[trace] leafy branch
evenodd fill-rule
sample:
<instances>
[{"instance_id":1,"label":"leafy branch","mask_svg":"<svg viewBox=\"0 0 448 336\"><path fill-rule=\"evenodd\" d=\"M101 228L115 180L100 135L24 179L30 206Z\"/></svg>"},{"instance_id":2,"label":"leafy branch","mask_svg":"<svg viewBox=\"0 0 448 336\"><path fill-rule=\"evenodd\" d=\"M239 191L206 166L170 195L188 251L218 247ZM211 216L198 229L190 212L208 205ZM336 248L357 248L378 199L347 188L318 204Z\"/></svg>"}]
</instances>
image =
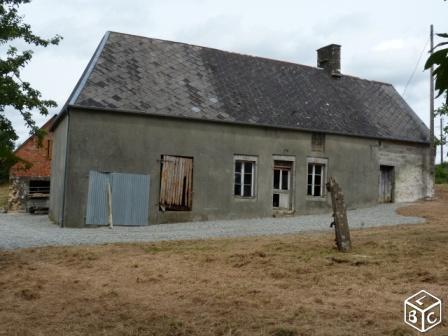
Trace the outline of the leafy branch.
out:
<instances>
[{"instance_id":1,"label":"leafy branch","mask_svg":"<svg viewBox=\"0 0 448 336\"><path fill-rule=\"evenodd\" d=\"M433 74L435 78L435 88L438 92L437 98L444 93L448 93L448 48L446 47L441 49L439 48L448 45L448 40L443 42L439 43L433 48L433 53L427 60L425 64L425 70L434 67ZM441 33L436 35L444 39L448 39L448 33ZM434 51L436 49L440 50Z\"/></svg>"},{"instance_id":2,"label":"leafy branch","mask_svg":"<svg viewBox=\"0 0 448 336\"><path fill-rule=\"evenodd\" d=\"M58 45L62 38L59 34L47 39L39 36L33 33L31 26L23 21L24 17L19 14L19 6L30 3L31 0L0 0L0 47L8 49L0 59L0 162L2 166L10 166L12 162L20 160L13 155L14 143L18 138L17 135L10 122L5 115L5 110L8 106L20 114L30 130L30 134L37 134L40 143L45 133L37 127L32 117L32 112L37 111L43 115L48 115L49 109L57 106L56 101L43 99L41 92L36 89L28 82L23 80L20 73L31 60L33 55L33 50L28 50L20 51L14 46L10 44L15 41L23 41L27 44L37 47L46 47L50 45ZM0 171L0 179L4 178L4 172Z\"/></svg>"}]
</instances>

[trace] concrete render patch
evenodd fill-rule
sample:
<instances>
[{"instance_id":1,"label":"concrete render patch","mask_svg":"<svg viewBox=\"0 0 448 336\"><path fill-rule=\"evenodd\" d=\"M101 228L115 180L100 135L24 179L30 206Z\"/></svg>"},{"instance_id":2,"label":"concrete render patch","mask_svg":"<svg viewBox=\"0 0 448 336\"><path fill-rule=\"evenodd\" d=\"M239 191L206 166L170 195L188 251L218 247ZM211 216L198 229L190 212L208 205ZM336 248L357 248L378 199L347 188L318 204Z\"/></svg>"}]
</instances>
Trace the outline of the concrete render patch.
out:
<instances>
[{"instance_id":1,"label":"concrete render patch","mask_svg":"<svg viewBox=\"0 0 448 336\"><path fill-rule=\"evenodd\" d=\"M331 214L311 215L282 218L268 218L237 220L225 220L171 224L163 224L140 227L115 227L111 230L107 227L74 229L70 228L63 229L51 223L46 215L33 215L21 213L13 213L9 214L0 214L0 249L9 250L20 248L47 246L89 245L122 242L151 242L169 240L179 240L202 239L225 237L237 237L288 234L315 231L332 231L329 226L332 220ZM420 224L425 222L424 218L402 216L396 213L396 209L410 204L403 203L399 204L384 204L373 207L347 211L350 228L363 228L402 224Z\"/></svg>"}]
</instances>

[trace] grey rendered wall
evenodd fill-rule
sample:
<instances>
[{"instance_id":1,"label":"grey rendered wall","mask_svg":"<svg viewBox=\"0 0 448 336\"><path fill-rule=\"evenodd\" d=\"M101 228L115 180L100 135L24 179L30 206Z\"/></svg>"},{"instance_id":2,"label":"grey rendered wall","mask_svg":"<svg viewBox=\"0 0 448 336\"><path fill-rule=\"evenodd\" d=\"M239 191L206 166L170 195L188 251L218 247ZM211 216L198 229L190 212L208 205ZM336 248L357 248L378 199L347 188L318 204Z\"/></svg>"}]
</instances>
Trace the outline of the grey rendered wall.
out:
<instances>
[{"instance_id":1,"label":"grey rendered wall","mask_svg":"<svg viewBox=\"0 0 448 336\"><path fill-rule=\"evenodd\" d=\"M301 214L329 211L329 197L322 201L310 200L306 197L307 157L322 157L328 159L328 175L334 176L340 183L345 193L347 205L352 208L371 205L377 203L379 170L378 151L379 142L375 140L343 136L327 135L325 153L311 153L311 133L294 131L163 118L87 111L72 111L70 123L70 152L68 164L68 183L66 193L65 226L84 226L89 170L144 174L151 174L150 223L158 223L225 218L243 218L272 216L272 179L273 155L287 155L295 157L296 162L294 184L295 192L294 213ZM160 173L160 159L163 154L193 157L193 210L189 212L161 212L158 208ZM233 196L233 158L235 154L258 156L257 177L257 196L253 199L238 199Z\"/></svg>"},{"instance_id":2,"label":"grey rendered wall","mask_svg":"<svg viewBox=\"0 0 448 336\"><path fill-rule=\"evenodd\" d=\"M54 133L51 168L50 197L50 203L49 216L51 220L59 224L62 222L63 206L64 178L66 159L68 123L68 115L60 123Z\"/></svg>"}]
</instances>

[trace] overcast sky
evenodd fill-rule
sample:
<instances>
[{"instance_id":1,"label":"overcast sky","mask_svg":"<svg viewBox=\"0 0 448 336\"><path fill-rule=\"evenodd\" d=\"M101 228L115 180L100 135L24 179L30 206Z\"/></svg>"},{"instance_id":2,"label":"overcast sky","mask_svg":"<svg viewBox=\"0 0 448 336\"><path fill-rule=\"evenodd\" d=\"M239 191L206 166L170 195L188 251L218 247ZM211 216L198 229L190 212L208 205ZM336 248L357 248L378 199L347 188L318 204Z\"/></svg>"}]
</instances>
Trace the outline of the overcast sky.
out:
<instances>
[{"instance_id":1,"label":"overcast sky","mask_svg":"<svg viewBox=\"0 0 448 336\"><path fill-rule=\"evenodd\" d=\"M35 0L30 4L22 6L21 11L36 33L49 37L60 33L64 38L60 45L36 50L34 57L23 73L24 78L43 93L44 98L55 99L61 107L72 90L105 32L109 30L183 42L315 66L316 62L316 49L330 43L342 44L342 72L364 78L392 83L398 91L402 94L422 52L426 48L413 78L403 97L428 125L429 93L429 74L422 69L429 45L429 25L434 23L436 32L448 32L448 3L441 0L384 0L370 1L348 0L293 1L191 0L128 1L118 0ZM11 118L22 142L26 139L28 131L17 116L8 110L7 116ZM37 115L35 118L41 125L47 118Z\"/></svg>"}]
</instances>

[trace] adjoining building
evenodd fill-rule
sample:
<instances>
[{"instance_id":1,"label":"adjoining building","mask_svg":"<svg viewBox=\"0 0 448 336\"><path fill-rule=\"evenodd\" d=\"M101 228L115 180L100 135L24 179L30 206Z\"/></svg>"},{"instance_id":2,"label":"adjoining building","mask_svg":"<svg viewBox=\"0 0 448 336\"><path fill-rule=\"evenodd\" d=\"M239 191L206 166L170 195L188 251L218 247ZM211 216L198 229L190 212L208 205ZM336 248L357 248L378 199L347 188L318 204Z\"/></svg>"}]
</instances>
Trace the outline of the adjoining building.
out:
<instances>
[{"instance_id":1,"label":"adjoining building","mask_svg":"<svg viewBox=\"0 0 448 336\"><path fill-rule=\"evenodd\" d=\"M342 187L349 208L368 206L383 202L413 201L433 194L430 166L429 130L391 85L347 75L340 72L340 46L333 44L317 50L318 68L186 44L118 33L108 32L101 41L85 71L54 124L54 146L52 168L50 218L64 227L82 227L88 225L141 225L187 221L262 217L305 214L330 211L330 201L325 188L326 179L333 175Z\"/></svg>"},{"instance_id":2,"label":"adjoining building","mask_svg":"<svg viewBox=\"0 0 448 336\"><path fill-rule=\"evenodd\" d=\"M34 212L37 206L41 208L48 208L50 188L51 163L53 139L53 134L50 129L57 116L53 116L40 128L46 131L46 135L43 138L40 144L36 135L31 136L15 150L15 155L25 161L19 162L10 168L9 180L10 184L9 191L8 209L11 211L27 211Z\"/></svg>"}]
</instances>

